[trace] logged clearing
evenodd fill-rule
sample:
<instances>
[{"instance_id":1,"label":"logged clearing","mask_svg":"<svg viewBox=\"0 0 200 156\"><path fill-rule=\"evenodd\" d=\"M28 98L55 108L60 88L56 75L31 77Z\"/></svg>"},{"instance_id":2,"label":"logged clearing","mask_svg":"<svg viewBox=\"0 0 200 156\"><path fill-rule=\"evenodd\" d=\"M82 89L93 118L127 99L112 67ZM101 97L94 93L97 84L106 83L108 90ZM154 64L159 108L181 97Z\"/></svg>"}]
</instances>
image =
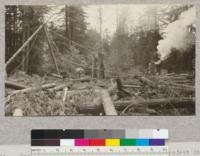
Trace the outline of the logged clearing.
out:
<instances>
[{"instance_id":1,"label":"logged clearing","mask_svg":"<svg viewBox=\"0 0 200 156\"><path fill-rule=\"evenodd\" d=\"M13 115L16 109L22 110L24 116L41 116L74 115L115 115L117 114L112 114L114 108L118 115L192 115L195 111L195 102L194 98L195 94L194 81L193 76L188 74L170 74L146 77L144 76L129 76L121 78L116 78L101 80L92 79L88 77L78 79L56 78L52 76L41 77L37 75L28 75L23 72L19 71L9 77L7 83L12 82L17 85L13 86L6 87L6 115ZM102 89L109 93L109 97L105 97L101 93ZM109 98L112 100L105 106L104 101L109 101L103 98ZM18 85L27 87L23 89L15 89ZM110 104L112 108L106 106Z\"/></svg>"},{"instance_id":2,"label":"logged clearing","mask_svg":"<svg viewBox=\"0 0 200 156\"><path fill-rule=\"evenodd\" d=\"M5 6L5 39L6 43L5 52L5 79L6 97L5 112L7 116L56 116L60 115L89 116L119 115L123 116L154 115L195 115L195 77L196 11L194 5L184 5L171 6L165 5L145 6L131 5L112 5L112 7L98 6L93 5L89 7L73 5L51 6ZM109 18L109 22L104 20L108 15L115 18ZM114 23L106 28L106 22Z\"/></svg>"}]
</instances>

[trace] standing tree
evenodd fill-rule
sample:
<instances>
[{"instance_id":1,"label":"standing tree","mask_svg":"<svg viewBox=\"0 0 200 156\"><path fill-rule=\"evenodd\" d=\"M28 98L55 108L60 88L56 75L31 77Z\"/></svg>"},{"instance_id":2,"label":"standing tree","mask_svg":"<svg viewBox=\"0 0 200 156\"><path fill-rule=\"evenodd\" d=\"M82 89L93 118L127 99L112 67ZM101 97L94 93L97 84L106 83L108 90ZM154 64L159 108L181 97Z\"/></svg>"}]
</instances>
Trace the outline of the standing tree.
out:
<instances>
[{"instance_id":1,"label":"standing tree","mask_svg":"<svg viewBox=\"0 0 200 156\"><path fill-rule=\"evenodd\" d=\"M22 46L25 41L29 38L31 34L35 32L35 31L41 24L44 13L48 10L46 6L30 6L26 5L26 6L21 5L17 6L18 5L7 5L6 7L6 11L5 15L6 19L5 18L6 24L6 54L6 62L18 49L18 48ZM36 52L34 53L28 52L30 47L29 48L29 44L24 50L7 69L7 72L11 72L15 67L20 67L26 72L34 72L34 71L39 64L39 60L37 56L41 53L37 53L35 47L31 50ZM35 68L27 68L31 66ZM38 63L37 65L35 62L36 60Z\"/></svg>"}]
</instances>

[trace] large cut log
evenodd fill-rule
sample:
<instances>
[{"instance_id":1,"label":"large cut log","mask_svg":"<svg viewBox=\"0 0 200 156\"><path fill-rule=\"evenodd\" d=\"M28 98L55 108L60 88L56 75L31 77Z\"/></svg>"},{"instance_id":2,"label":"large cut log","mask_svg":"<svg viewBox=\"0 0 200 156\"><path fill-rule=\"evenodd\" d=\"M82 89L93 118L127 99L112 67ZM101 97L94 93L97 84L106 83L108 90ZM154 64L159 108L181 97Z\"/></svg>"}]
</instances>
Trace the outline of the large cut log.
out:
<instances>
[{"instance_id":1,"label":"large cut log","mask_svg":"<svg viewBox=\"0 0 200 156\"><path fill-rule=\"evenodd\" d=\"M76 105L77 111L82 114L94 114L99 115L100 112L103 112L102 101L103 100L99 97L95 98L92 102L83 103L82 105Z\"/></svg>"},{"instance_id":2,"label":"large cut log","mask_svg":"<svg viewBox=\"0 0 200 156\"><path fill-rule=\"evenodd\" d=\"M19 84L15 82L9 81L5 81L5 86L6 88L10 88L14 89L19 90L23 89L28 88L27 86Z\"/></svg>"},{"instance_id":3,"label":"large cut log","mask_svg":"<svg viewBox=\"0 0 200 156\"><path fill-rule=\"evenodd\" d=\"M56 86L56 84L54 83L48 83L50 84L45 84L41 86L34 87L30 87L25 89L14 91L12 94L26 93L28 92L35 91L42 89L46 89L51 88Z\"/></svg>"},{"instance_id":4,"label":"large cut log","mask_svg":"<svg viewBox=\"0 0 200 156\"><path fill-rule=\"evenodd\" d=\"M117 115L117 112L110 96L107 90L102 89L101 91L100 89L101 99L102 97L102 102L105 114L106 115Z\"/></svg>"},{"instance_id":5,"label":"large cut log","mask_svg":"<svg viewBox=\"0 0 200 156\"><path fill-rule=\"evenodd\" d=\"M155 99L151 99L147 100L139 99L124 101L117 101L115 102L115 106L117 110L122 110L129 105L132 104L133 107L137 107L144 106L151 108L159 108L165 106L165 108L171 108L172 106L176 108L184 108L186 107L191 108L195 106L195 98L183 98L179 97L181 98L167 98Z\"/></svg>"},{"instance_id":6,"label":"large cut log","mask_svg":"<svg viewBox=\"0 0 200 156\"><path fill-rule=\"evenodd\" d=\"M161 98L163 99L153 99L145 100L137 99L133 100L119 101L114 102L115 109L120 111L122 110L131 104L131 105L136 108L141 106L144 107L155 108L159 108L165 106L165 108L170 109L171 109L173 105L174 108L194 108L195 104L195 99L193 98L165 98L167 99ZM101 112L102 110L98 108L101 108L101 103L98 103L98 105L95 105L91 103L80 107L82 113L87 112L88 110L91 112L96 112L94 113Z\"/></svg>"}]
</instances>

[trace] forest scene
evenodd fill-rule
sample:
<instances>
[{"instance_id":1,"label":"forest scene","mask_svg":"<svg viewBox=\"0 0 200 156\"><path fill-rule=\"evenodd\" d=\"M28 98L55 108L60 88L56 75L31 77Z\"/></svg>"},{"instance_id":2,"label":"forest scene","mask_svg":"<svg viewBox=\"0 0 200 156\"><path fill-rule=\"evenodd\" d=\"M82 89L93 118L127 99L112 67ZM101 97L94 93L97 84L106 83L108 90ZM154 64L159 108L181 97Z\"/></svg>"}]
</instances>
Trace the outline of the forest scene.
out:
<instances>
[{"instance_id":1,"label":"forest scene","mask_svg":"<svg viewBox=\"0 0 200 156\"><path fill-rule=\"evenodd\" d=\"M61 5L57 6L53 5L38 6L20 5L9 5L5 6L5 102L5 112L6 116L79 116L101 116L114 115L129 116L195 115L195 65L196 11L194 5L134 5L116 4L114 5Z\"/></svg>"}]
</instances>

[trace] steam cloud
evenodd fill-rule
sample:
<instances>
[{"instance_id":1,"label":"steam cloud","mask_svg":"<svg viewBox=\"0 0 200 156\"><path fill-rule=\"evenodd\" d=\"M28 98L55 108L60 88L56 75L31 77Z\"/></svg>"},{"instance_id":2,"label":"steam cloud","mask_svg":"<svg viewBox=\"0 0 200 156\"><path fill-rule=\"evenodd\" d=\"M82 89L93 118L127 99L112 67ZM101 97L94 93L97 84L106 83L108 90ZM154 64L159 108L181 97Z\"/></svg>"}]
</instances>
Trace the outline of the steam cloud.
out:
<instances>
[{"instance_id":1,"label":"steam cloud","mask_svg":"<svg viewBox=\"0 0 200 156\"><path fill-rule=\"evenodd\" d=\"M158 53L161 55L159 63L160 62L164 60L168 57L171 52L172 47L173 48L177 49L181 52L182 51L184 51L195 42L195 38L194 34L189 31L189 26L196 23L195 22L196 14L195 7L194 7L182 13L179 17L179 19L171 23L166 27L164 31L164 35L163 40L160 40L157 47Z\"/></svg>"}]
</instances>

